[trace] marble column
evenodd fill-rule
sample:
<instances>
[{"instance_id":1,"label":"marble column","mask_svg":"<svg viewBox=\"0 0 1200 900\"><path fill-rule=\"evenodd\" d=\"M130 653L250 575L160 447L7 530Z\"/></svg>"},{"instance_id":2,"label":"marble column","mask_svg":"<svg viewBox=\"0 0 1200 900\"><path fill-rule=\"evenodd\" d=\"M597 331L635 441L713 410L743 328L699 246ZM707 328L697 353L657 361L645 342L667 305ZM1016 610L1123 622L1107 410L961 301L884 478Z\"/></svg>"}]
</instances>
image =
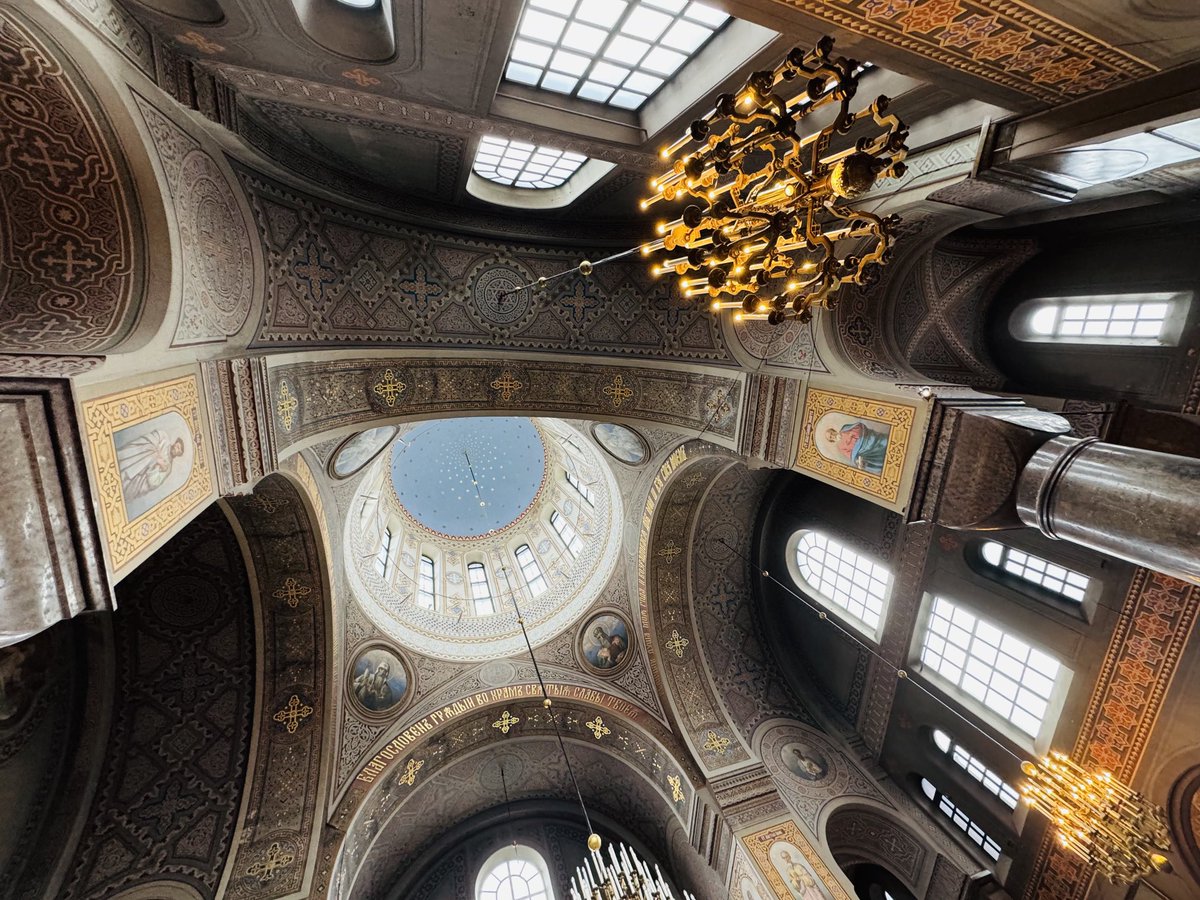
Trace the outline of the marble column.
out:
<instances>
[{"instance_id":1,"label":"marble column","mask_svg":"<svg viewBox=\"0 0 1200 900\"><path fill-rule=\"evenodd\" d=\"M1095 439L1059 436L1042 446L1026 464L1017 485L1017 511L1022 521L1052 538L1068 540L1167 574L1200 583L1200 459L1102 443Z\"/></svg>"}]
</instances>

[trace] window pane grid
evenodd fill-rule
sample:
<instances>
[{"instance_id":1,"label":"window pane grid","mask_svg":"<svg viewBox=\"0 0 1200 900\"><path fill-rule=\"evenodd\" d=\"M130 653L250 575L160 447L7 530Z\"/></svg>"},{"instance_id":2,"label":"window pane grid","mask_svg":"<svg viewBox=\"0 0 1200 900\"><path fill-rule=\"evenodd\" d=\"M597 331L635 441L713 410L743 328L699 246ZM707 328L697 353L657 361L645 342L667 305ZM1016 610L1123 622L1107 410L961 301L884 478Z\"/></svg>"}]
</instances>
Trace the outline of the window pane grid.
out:
<instances>
[{"instance_id":1,"label":"window pane grid","mask_svg":"<svg viewBox=\"0 0 1200 900\"><path fill-rule=\"evenodd\" d=\"M577 3L529 1L523 13L505 73L508 80L611 106L637 110L655 93L730 20L728 14L696 2L665 2L661 0L581 0Z\"/></svg>"},{"instance_id":2,"label":"window pane grid","mask_svg":"<svg viewBox=\"0 0 1200 900\"><path fill-rule=\"evenodd\" d=\"M955 763L1011 809L1015 809L1019 798L1018 793L1000 777L948 736L945 732L936 729L933 735L935 745L944 753L950 756Z\"/></svg>"},{"instance_id":3,"label":"window pane grid","mask_svg":"<svg viewBox=\"0 0 1200 900\"><path fill-rule=\"evenodd\" d=\"M1040 729L1060 667L1056 660L943 598L936 597L933 603L921 655L922 663L965 693L1030 736L1035 737Z\"/></svg>"},{"instance_id":4,"label":"window pane grid","mask_svg":"<svg viewBox=\"0 0 1200 900\"><path fill-rule=\"evenodd\" d=\"M580 495L588 504L594 506L594 497L589 487L585 484L569 470L564 469L565 477L567 481Z\"/></svg>"},{"instance_id":5,"label":"window pane grid","mask_svg":"<svg viewBox=\"0 0 1200 900\"><path fill-rule=\"evenodd\" d=\"M479 891L479 900L549 900L544 877L535 866L525 859L504 860L497 864L482 882Z\"/></svg>"},{"instance_id":6,"label":"window pane grid","mask_svg":"<svg viewBox=\"0 0 1200 900\"><path fill-rule=\"evenodd\" d=\"M391 555L391 547L393 536L390 529L385 529L383 533L380 545L375 560L375 566L377 573L385 579L390 577L393 563Z\"/></svg>"},{"instance_id":7,"label":"window pane grid","mask_svg":"<svg viewBox=\"0 0 1200 900\"><path fill-rule=\"evenodd\" d=\"M475 173L484 178L503 185L533 189L547 189L562 186L587 159L582 155L543 145L537 145L486 135L480 142L473 166Z\"/></svg>"},{"instance_id":8,"label":"window pane grid","mask_svg":"<svg viewBox=\"0 0 1200 900\"><path fill-rule=\"evenodd\" d=\"M802 577L822 598L839 607L872 633L876 632L882 618L891 575L886 568L817 532L807 532L801 537L796 549L796 562Z\"/></svg>"},{"instance_id":9,"label":"window pane grid","mask_svg":"<svg viewBox=\"0 0 1200 900\"><path fill-rule=\"evenodd\" d=\"M1034 305L1027 319L1027 327L1035 338L1069 340L1076 338L1089 342L1134 343L1162 343L1166 326L1174 307L1179 301L1179 296L1167 293L1107 295L1049 300Z\"/></svg>"},{"instance_id":10,"label":"window pane grid","mask_svg":"<svg viewBox=\"0 0 1200 900\"><path fill-rule=\"evenodd\" d=\"M547 586L542 573L541 566L528 545L524 544L517 548L515 555L523 577L532 596L538 596L547 590Z\"/></svg>"},{"instance_id":11,"label":"window pane grid","mask_svg":"<svg viewBox=\"0 0 1200 900\"><path fill-rule=\"evenodd\" d=\"M984 555L989 563L1034 585L1051 591L1075 602L1083 602L1090 580L1087 576L1012 547L993 541L985 543Z\"/></svg>"},{"instance_id":12,"label":"window pane grid","mask_svg":"<svg viewBox=\"0 0 1200 900\"><path fill-rule=\"evenodd\" d=\"M552 511L550 519L552 525L572 557L577 556L582 546L582 542L572 525L556 511Z\"/></svg>"},{"instance_id":13,"label":"window pane grid","mask_svg":"<svg viewBox=\"0 0 1200 900\"><path fill-rule=\"evenodd\" d=\"M419 562L419 574L417 598L418 605L431 610L436 607L436 594L435 590L436 572L435 565L432 558L422 555Z\"/></svg>"},{"instance_id":14,"label":"window pane grid","mask_svg":"<svg viewBox=\"0 0 1200 900\"><path fill-rule=\"evenodd\" d=\"M477 615L487 615L495 612L495 606L484 565L480 563L469 563L467 568L471 593Z\"/></svg>"},{"instance_id":15,"label":"window pane grid","mask_svg":"<svg viewBox=\"0 0 1200 900\"><path fill-rule=\"evenodd\" d=\"M925 779L922 779L922 788L941 812L975 843L993 860L998 860L1002 852L1000 846L963 812L942 792Z\"/></svg>"}]
</instances>

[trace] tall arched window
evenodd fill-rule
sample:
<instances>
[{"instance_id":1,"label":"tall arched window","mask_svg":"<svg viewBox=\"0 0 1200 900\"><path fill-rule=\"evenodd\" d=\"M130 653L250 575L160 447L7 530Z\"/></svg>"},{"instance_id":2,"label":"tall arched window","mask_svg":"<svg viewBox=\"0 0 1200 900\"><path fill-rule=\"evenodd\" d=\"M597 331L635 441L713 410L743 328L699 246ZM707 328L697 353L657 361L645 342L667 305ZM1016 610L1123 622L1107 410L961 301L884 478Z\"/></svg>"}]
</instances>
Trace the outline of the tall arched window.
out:
<instances>
[{"instance_id":1,"label":"tall arched window","mask_svg":"<svg viewBox=\"0 0 1200 900\"><path fill-rule=\"evenodd\" d=\"M926 779L921 778L921 789L932 803L971 840L976 844L993 860L998 860L1001 854L1001 849L998 843L964 813L942 792Z\"/></svg>"},{"instance_id":2,"label":"tall arched window","mask_svg":"<svg viewBox=\"0 0 1200 900\"><path fill-rule=\"evenodd\" d=\"M887 568L818 532L807 531L802 533L796 546L796 564L802 578L818 597L828 605L836 606L872 637L877 637L884 613L891 576Z\"/></svg>"},{"instance_id":3,"label":"tall arched window","mask_svg":"<svg viewBox=\"0 0 1200 900\"><path fill-rule=\"evenodd\" d=\"M594 497L588 486L584 483L574 474L570 470L564 469L565 477L567 481L580 495L588 504L594 506Z\"/></svg>"},{"instance_id":4,"label":"tall arched window","mask_svg":"<svg viewBox=\"0 0 1200 900\"><path fill-rule=\"evenodd\" d=\"M546 863L539 853L526 845L514 844L499 850L486 860L477 878L475 900L556 900Z\"/></svg>"},{"instance_id":5,"label":"tall arched window","mask_svg":"<svg viewBox=\"0 0 1200 900\"><path fill-rule=\"evenodd\" d=\"M555 510L551 512L550 522L561 539L572 557L577 556L582 544L581 540L575 530L569 522Z\"/></svg>"},{"instance_id":6,"label":"tall arched window","mask_svg":"<svg viewBox=\"0 0 1200 900\"><path fill-rule=\"evenodd\" d=\"M417 605L431 610L436 608L436 567L433 559L425 555L421 555L419 563L419 578L417 596Z\"/></svg>"},{"instance_id":7,"label":"tall arched window","mask_svg":"<svg viewBox=\"0 0 1200 900\"><path fill-rule=\"evenodd\" d=\"M996 541L989 540L983 543L979 552L984 561L997 571L1008 573L1034 586L1047 590L1076 603L1083 603L1091 579L1083 574Z\"/></svg>"},{"instance_id":8,"label":"tall arched window","mask_svg":"<svg viewBox=\"0 0 1200 900\"><path fill-rule=\"evenodd\" d=\"M390 528L385 528L381 538L381 542L376 554L375 563L376 572L381 576L386 579L390 577L393 562L391 552L393 537L392 532Z\"/></svg>"},{"instance_id":9,"label":"tall arched window","mask_svg":"<svg viewBox=\"0 0 1200 900\"><path fill-rule=\"evenodd\" d=\"M1061 667L1058 661L965 609L941 597L934 597L921 651L922 664L953 687L1034 739L1040 732Z\"/></svg>"},{"instance_id":10,"label":"tall arched window","mask_svg":"<svg viewBox=\"0 0 1200 900\"><path fill-rule=\"evenodd\" d=\"M967 751L947 734L939 729L935 729L931 735L937 748L949 756L963 770L1011 809L1015 809L1019 798L1017 792L998 775Z\"/></svg>"},{"instance_id":11,"label":"tall arched window","mask_svg":"<svg viewBox=\"0 0 1200 900\"><path fill-rule=\"evenodd\" d=\"M495 604L492 595L485 566L478 562L468 563L467 569L471 593L477 615L487 615L495 612Z\"/></svg>"},{"instance_id":12,"label":"tall arched window","mask_svg":"<svg viewBox=\"0 0 1200 900\"><path fill-rule=\"evenodd\" d=\"M527 543L516 548L515 554L516 559L531 595L536 597L546 591L547 585L543 576L540 564Z\"/></svg>"},{"instance_id":13,"label":"tall arched window","mask_svg":"<svg viewBox=\"0 0 1200 900\"><path fill-rule=\"evenodd\" d=\"M1122 345L1147 345L1172 346L1178 344L1191 297L1188 293L1156 292L1033 299L1022 304L1014 313L1011 329L1016 338L1026 341Z\"/></svg>"}]
</instances>

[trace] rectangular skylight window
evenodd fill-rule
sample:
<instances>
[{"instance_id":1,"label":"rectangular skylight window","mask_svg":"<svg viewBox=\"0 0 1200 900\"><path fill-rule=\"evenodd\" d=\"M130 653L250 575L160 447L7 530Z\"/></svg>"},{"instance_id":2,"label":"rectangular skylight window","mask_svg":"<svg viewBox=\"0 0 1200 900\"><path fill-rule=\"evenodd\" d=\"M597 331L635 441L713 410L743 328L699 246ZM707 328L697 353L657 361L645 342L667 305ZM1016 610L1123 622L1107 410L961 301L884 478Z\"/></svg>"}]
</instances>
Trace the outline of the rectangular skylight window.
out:
<instances>
[{"instance_id":1,"label":"rectangular skylight window","mask_svg":"<svg viewBox=\"0 0 1200 900\"><path fill-rule=\"evenodd\" d=\"M486 136L480 141L473 167L476 174L499 184L521 188L544 189L558 187L565 183L587 159L582 155L545 146L539 146L492 136Z\"/></svg>"},{"instance_id":2,"label":"rectangular skylight window","mask_svg":"<svg viewBox=\"0 0 1200 900\"><path fill-rule=\"evenodd\" d=\"M527 0L506 70L507 80L599 103L636 111L652 96L731 18L725 13L691 0Z\"/></svg>"}]
</instances>

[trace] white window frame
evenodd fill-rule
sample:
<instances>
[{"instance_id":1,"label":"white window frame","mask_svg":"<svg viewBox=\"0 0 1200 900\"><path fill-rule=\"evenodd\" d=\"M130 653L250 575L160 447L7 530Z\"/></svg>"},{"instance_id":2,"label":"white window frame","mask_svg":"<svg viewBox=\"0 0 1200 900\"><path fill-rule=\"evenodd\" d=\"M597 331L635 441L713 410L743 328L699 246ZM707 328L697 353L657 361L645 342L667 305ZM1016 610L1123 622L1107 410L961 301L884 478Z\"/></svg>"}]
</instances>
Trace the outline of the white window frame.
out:
<instances>
[{"instance_id":1,"label":"white window frame","mask_svg":"<svg viewBox=\"0 0 1200 900\"><path fill-rule=\"evenodd\" d=\"M550 516L550 522L571 557L577 557L579 552L582 548L582 540L570 522L556 510L552 510Z\"/></svg>"},{"instance_id":2,"label":"white window frame","mask_svg":"<svg viewBox=\"0 0 1200 900\"><path fill-rule=\"evenodd\" d=\"M471 562L467 564L468 581L476 615L490 615L496 612L495 600L491 590L486 566L481 562Z\"/></svg>"},{"instance_id":3,"label":"white window frame","mask_svg":"<svg viewBox=\"0 0 1200 900\"><path fill-rule=\"evenodd\" d=\"M964 605L940 595L927 595L929 599L915 662L925 677L996 725L1016 741L1032 749L1047 743L1056 723L1071 672L1061 661Z\"/></svg>"},{"instance_id":4,"label":"white window frame","mask_svg":"<svg viewBox=\"0 0 1200 900\"><path fill-rule=\"evenodd\" d=\"M394 561L392 554L392 547L394 535L390 527L385 527L381 537L375 558L375 570L378 575L386 580L391 578Z\"/></svg>"},{"instance_id":5,"label":"white window frame","mask_svg":"<svg viewBox=\"0 0 1200 900\"><path fill-rule=\"evenodd\" d=\"M1015 810L1020 798L1018 792L996 773L976 757L971 754L955 739L940 729L934 729L931 735L934 745L964 771L1011 810Z\"/></svg>"},{"instance_id":6,"label":"white window frame","mask_svg":"<svg viewBox=\"0 0 1200 900\"><path fill-rule=\"evenodd\" d=\"M927 779L921 778L921 790L934 806L948 820L955 825L964 836L978 846L981 851L994 862L998 862L1003 852L1002 846L947 797L943 791Z\"/></svg>"},{"instance_id":7,"label":"white window frame","mask_svg":"<svg viewBox=\"0 0 1200 900\"><path fill-rule=\"evenodd\" d=\"M888 604L893 578L887 567L820 531L805 528L792 536L786 556L789 570L797 584L816 600L856 630L876 642L886 622ZM818 563L813 552L827 557ZM817 545L812 550L806 549L806 542ZM859 610L868 615L860 615Z\"/></svg>"},{"instance_id":8,"label":"white window frame","mask_svg":"<svg viewBox=\"0 0 1200 900\"><path fill-rule=\"evenodd\" d=\"M531 596L538 597L548 589L540 563L528 543L517 546L514 554L523 579Z\"/></svg>"},{"instance_id":9,"label":"white window frame","mask_svg":"<svg viewBox=\"0 0 1200 900\"><path fill-rule=\"evenodd\" d=\"M427 554L421 554L418 561L418 587L416 595L416 603L424 609L435 610L437 606L437 593L436 589L437 567L435 560Z\"/></svg>"},{"instance_id":10,"label":"white window frame","mask_svg":"<svg viewBox=\"0 0 1200 900\"><path fill-rule=\"evenodd\" d=\"M579 477L575 475L568 469L564 468L565 479L586 502L591 506L595 506L594 496L589 488Z\"/></svg>"},{"instance_id":11,"label":"white window frame","mask_svg":"<svg viewBox=\"0 0 1200 900\"><path fill-rule=\"evenodd\" d=\"M1116 346L1178 346L1194 295L1189 291L1149 291L1128 293L1036 298L1021 303L1014 311L1010 320L1010 331L1015 338L1029 342ZM1154 322L1160 325L1155 332L1149 328ZM1034 323L1039 318L1045 323Z\"/></svg>"},{"instance_id":12,"label":"white window frame","mask_svg":"<svg viewBox=\"0 0 1200 900\"><path fill-rule=\"evenodd\" d=\"M499 870L513 864L532 868L540 877L543 887L541 892L535 892L530 895L530 900L556 900L556 894L547 864L541 854L530 846L523 844L509 844L490 855L481 866L477 875L474 896L475 900L497 900L499 888L504 876L499 874Z\"/></svg>"},{"instance_id":13,"label":"white window frame","mask_svg":"<svg viewBox=\"0 0 1200 900\"><path fill-rule=\"evenodd\" d=\"M1035 588L1049 592L1069 603L1081 604L1085 601L1092 580L1086 575L1023 550L994 540L986 540L979 547L980 559L996 573L1010 575Z\"/></svg>"}]
</instances>

